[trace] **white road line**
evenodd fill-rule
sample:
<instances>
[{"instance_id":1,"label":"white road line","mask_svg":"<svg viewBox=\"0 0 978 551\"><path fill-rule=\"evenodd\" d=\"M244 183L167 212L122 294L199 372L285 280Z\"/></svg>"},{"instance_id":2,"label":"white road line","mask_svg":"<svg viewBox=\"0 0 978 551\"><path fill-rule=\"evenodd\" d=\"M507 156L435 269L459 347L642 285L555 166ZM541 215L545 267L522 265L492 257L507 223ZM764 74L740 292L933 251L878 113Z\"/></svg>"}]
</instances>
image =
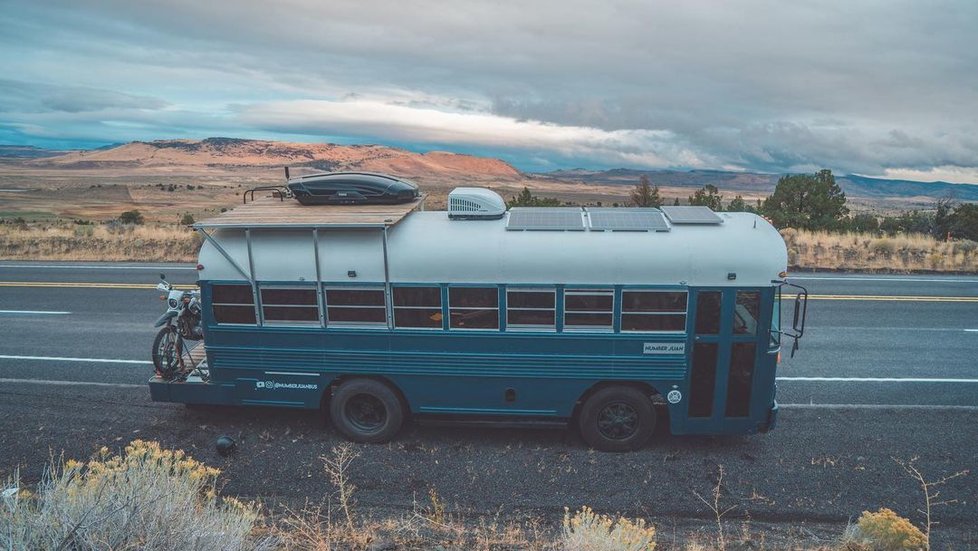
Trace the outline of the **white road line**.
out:
<instances>
[{"instance_id":1,"label":"white road line","mask_svg":"<svg viewBox=\"0 0 978 551\"><path fill-rule=\"evenodd\" d=\"M778 403L779 409L818 409L841 410L916 410L920 411L937 410L951 410L971 412L978 412L978 406L960 405L914 404L782 404Z\"/></svg>"},{"instance_id":2,"label":"white road line","mask_svg":"<svg viewBox=\"0 0 978 551\"><path fill-rule=\"evenodd\" d=\"M801 381L824 382L900 382L923 383L978 383L978 379L948 378L913 378L909 377L905 378L895 377L891 378L877 377L815 377L797 376L795 377L777 377L776 381Z\"/></svg>"},{"instance_id":3,"label":"white road line","mask_svg":"<svg viewBox=\"0 0 978 551\"><path fill-rule=\"evenodd\" d=\"M0 269L8 268L29 269L91 269L140 270L153 270L157 271L174 270L196 270L196 266L179 265L165 266L138 266L116 265L33 265L11 264L0 264Z\"/></svg>"},{"instance_id":4,"label":"white road line","mask_svg":"<svg viewBox=\"0 0 978 551\"><path fill-rule=\"evenodd\" d=\"M0 355L0 359L43 361L78 362L102 363L123 364L135 364L140 365L153 364L148 360L105 359L99 358L58 357L38 356L14 355Z\"/></svg>"},{"instance_id":5,"label":"white road line","mask_svg":"<svg viewBox=\"0 0 978 551\"><path fill-rule=\"evenodd\" d=\"M882 282L920 282L943 283L978 283L978 279L929 278L917 277L902 277L898 276L890 277L883 277L831 276L827 277L809 276L790 276L786 277L789 281L793 280L814 281L851 281Z\"/></svg>"},{"instance_id":6,"label":"white road line","mask_svg":"<svg viewBox=\"0 0 978 551\"><path fill-rule=\"evenodd\" d=\"M964 329L965 332L974 332L978 333L978 329Z\"/></svg>"},{"instance_id":7,"label":"white road line","mask_svg":"<svg viewBox=\"0 0 978 551\"><path fill-rule=\"evenodd\" d=\"M0 314L30 315L68 315L72 312L64 311L44 311L22 310L0 310Z\"/></svg>"},{"instance_id":8,"label":"white road line","mask_svg":"<svg viewBox=\"0 0 978 551\"><path fill-rule=\"evenodd\" d=\"M5 378L0 378L0 384L34 384L43 385L66 386L76 386L80 385L85 386L109 387L118 388L146 388L145 384L106 383L102 382L75 381L57 380L31 379Z\"/></svg>"}]
</instances>

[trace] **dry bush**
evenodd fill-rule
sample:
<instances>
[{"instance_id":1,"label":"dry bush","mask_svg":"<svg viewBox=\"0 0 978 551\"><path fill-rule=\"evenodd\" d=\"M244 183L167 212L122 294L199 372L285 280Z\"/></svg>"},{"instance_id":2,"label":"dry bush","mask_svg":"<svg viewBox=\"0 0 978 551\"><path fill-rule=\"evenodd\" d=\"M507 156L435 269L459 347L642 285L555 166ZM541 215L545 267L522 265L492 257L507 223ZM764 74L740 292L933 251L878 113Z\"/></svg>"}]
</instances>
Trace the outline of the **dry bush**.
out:
<instances>
[{"instance_id":1,"label":"dry bush","mask_svg":"<svg viewBox=\"0 0 978 551\"><path fill-rule=\"evenodd\" d=\"M883 237L873 233L842 233L816 232L788 228L781 232L788 248L789 266L800 269L815 269L879 271L909 271L926 270L956 272L978 272L978 243L970 241L940 241L924 234L905 234Z\"/></svg>"},{"instance_id":2,"label":"dry bush","mask_svg":"<svg viewBox=\"0 0 978 551\"><path fill-rule=\"evenodd\" d=\"M565 512L559 548L566 551L651 551L656 547L654 526L647 526L644 519L631 520L623 517L614 517L596 513L588 507L583 507L571 516L569 510Z\"/></svg>"},{"instance_id":3,"label":"dry bush","mask_svg":"<svg viewBox=\"0 0 978 551\"><path fill-rule=\"evenodd\" d=\"M235 550L270 548L272 541L256 541L250 536L258 517L258 506L229 498L218 498L214 484L218 471L200 463L178 450L164 450L156 443L136 440L126 447L124 454L110 457L107 447L85 464L75 460L53 462L33 496L24 492L0 506L0 549L69 549L80 551L103 549L131 549L154 550L194 549ZM9 484L19 488L19 482L13 479Z\"/></svg>"},{"instance_id":4,"label":"dry bush","mask_svg":"<svg viewBox=\"0 0 978 551\"><path fill-rule=\"evenodd\" d=\"M892 510L885 508L881 508L876 512L863 512L857 523L847 530L844 540L843 549L854 551L913 551L928 549L925 535L907 519L901 517Z\"/></svg>"},{"instance_id":5,"label":"dry bush","mask_svg":"<svg viewBox=\"0 0 978 551\"><path fill-rule=\"evenodd\" d=\"M66 223L58 223L49 225L0 224L0 259L85 261L90 260L117 261L168 261L191 262L195 260L200 247L200 237L190 229L181 226L165 225L129 225L114 223L98 225L78 225Z\"/></svg>"}]
</instances>

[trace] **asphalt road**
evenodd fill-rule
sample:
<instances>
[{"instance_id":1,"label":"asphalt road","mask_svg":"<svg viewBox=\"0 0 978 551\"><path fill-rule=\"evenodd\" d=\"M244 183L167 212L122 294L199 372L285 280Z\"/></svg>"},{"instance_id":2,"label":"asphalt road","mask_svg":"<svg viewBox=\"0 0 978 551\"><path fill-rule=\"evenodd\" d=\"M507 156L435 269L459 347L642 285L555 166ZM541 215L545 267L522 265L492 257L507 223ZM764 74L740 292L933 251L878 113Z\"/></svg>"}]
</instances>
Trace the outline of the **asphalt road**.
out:
<instances>
[{"instance_id":1,"label":"asphalt road","mask_svg":"<svg viewBox=\"0 0 978 551\"><path fill-rule=\"evenodd\" d=\"M617 456L587 451L574 435L559 431L411 427L389 446L363 446L353 475L364 508L408 510L434 487L446 502L472 514L493 514L499 509L552 515L585 504L599 509L675 519L706 518L710 513L692 492L708 493L720 464L725 470L725 497L738 515L774 522L842 524L863 510L889 506L909 516L919 506L920 491L894 460L914 458L930 478L970 468L972 474L948 483L941 496L960 501L938 511L940 540L967 549L978 545L978 292L978 276L868 276L833 274L800 274L793 279L811 292L807 333L796 358L785 357L779 372L779 400L784 406L777 430L765 435L731 438L679 438L663 434L647 450ZM38 478L51 450L82 458L101 445L118 446L136 437L149 438L186 449L226 470L226 492L293 504L329 494L331 490L318 458L339 442L314 413L240 408L188 409L149 401L147 383L152 323L163 308L153 287L161 270L176 284L192 284L197 276L192 266L0 262L0 479L19 466L26 479ZM225 462L212 453L213 438L225 432L239 438L239 453Z\"/></svg>"}]
</instances>

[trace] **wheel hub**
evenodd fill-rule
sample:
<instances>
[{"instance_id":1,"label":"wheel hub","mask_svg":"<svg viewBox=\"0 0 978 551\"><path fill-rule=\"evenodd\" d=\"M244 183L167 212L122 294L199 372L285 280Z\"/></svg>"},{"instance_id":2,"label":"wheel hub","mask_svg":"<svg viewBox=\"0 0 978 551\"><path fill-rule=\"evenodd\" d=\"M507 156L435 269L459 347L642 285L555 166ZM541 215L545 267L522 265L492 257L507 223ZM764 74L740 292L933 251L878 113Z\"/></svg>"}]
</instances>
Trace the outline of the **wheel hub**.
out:
<instances>
[{"instance_id":1,"label":"wheel hub","mask_svg":"<svg viewBox=\"0 0 978 551\"><path fill-rule=\"evenodd\" d=\"M628 438L635 434L638 428L638 413L633 407L626 403L618 402L605 406L600 412L597 419L597 423L598 429L602 436L615 440L623 440Z\"/></svg>"}]
</instances>

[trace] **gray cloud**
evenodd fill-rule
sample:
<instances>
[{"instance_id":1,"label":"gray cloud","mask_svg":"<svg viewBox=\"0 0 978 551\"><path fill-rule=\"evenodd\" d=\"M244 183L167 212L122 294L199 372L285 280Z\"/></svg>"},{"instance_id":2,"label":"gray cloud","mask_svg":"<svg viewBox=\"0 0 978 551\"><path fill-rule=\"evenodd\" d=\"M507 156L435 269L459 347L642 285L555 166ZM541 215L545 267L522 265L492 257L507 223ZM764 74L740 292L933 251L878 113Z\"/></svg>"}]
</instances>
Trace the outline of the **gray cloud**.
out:
<instances>
[{"instance_id":1,"label":"gray cloud","mask_svg":"<svg viewBox=\"0 0 978 551\"><path fill-rule=\"evenodd\" d=\"M0 106L7 117L35 129L45 124L26 115L30 107L80 115L71 124L84 128L90 112L111 109L124 121L135 120L145 139L157 124L160 131L182 127L187 133L215 129L311 136L340 135L426 144L461 144L540 165L539 158L561 165L708 166L780 172L822 167L874 175L903 171L908 174L948 173L957 178L978 178L978 40L973 30L978 20L978 5L964 0L927 3L874 1L845 3L823 0L801 3L752 0L741 2L586 2L575 0L511 1L323 2L297 0L271 5L261 1L136 3L113 0L90 3L55 0L42 4L12 1L0 16L0 44L6 52L0 70L24 81L53 83L54 89L18 99L13 86L0 82ZM379 112L393 120L376 120Z\"/></svg>"}]
</instances>

